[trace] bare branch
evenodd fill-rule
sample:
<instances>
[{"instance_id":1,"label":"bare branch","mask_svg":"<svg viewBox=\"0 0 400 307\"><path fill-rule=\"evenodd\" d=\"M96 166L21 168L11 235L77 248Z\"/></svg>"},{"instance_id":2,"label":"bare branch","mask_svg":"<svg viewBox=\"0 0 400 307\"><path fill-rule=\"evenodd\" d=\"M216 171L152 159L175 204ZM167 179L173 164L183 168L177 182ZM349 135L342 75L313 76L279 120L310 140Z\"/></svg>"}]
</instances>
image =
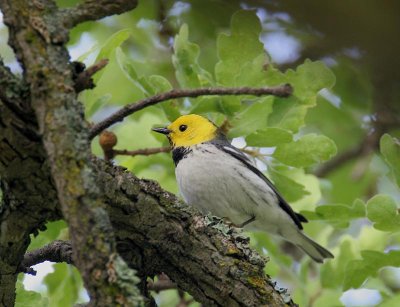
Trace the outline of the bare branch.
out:
<instances>
[{"instance_id":1,"label":"bare branch","mask_svg":"<svg viewBox=\"0 0 400 307\"><path fill-rule=\"evenodd\" d=\"M107 209L119 242L124 243L117 249L129 263L137 263L146 276L153 276L164 272L181 289L190 293L197 301L209 306L283 306L285 301L290 307L295 305L285 296L281 295L282 290L275 287L264 273L265 259L249 248L249 241L238 229L225 226L219 218L201 216L195 209L180 202L174 195L162 190L157 183L149 180L140 180L130 173L101 159L94 158L98 169L98 185L106 192ZM162 284L167 288L172 284Z\"/></svg>"},{"instance_id":2,"label":"bare branch","mask_svg":"<svg viewBox=\"0 0 400 307\"><path fill-rule=\"evenodd\" d=\"M127 105L97 124L91 128L89 137L92 139L102 131L117 122L122 121L125 117L145 108L156 104L165 101L178 98L193 98L201 96L219 95L220 96L245 95L259 96L272 95L279 97L287 97L291 95L294 89L288 84L269 88L252 88L248 87L228 88L209 88L187 89L176 89L163 93L158 94L141 100L135 103Z\"/></svg>"},{"instance_id":3,"label":"bare branch","mask_svg":"<svg viewBox=\"0 0 400 307\"><path fill-rule=\"evenodd\" d=\"M69 264L73 264L72 257L72 246L70 242L66 241L56 240L45 246L39 249L26 253L23 260L20 265L20 272L23 272L35 275L37 273L29 267L41 263L45 261L58 262L65 262Z\"/></svg>"},{"instance_id":4,"label":"bare branch","mask_svg":"<svg viewBox=\"0 0 400 307\"><path fill-rule=\"evenodd\" d=\"M159 153L164 153L172 151L170 147L160 147L158 148L147 148L135 150L116 150L118 149L113 150L114 156L117 155L126 155L130 156L143 155L147 156Z\"/></svg>"},{"instance_id":5,"label":"bare branch","mask_svg":"<svg viewBox=\"0 0 400 307\"><path fill-rule=\"evenodd\" d=\"M75 26L80 23L88 21L97 20L109 16L116 14L121 14L125 12L129 11L133 9L137 6L137 0L87 0L82 3L72 8L65 9L61 11L61 15L63 20L63 24L68 28L71 28Z\"/></svg>"}]
</instances>

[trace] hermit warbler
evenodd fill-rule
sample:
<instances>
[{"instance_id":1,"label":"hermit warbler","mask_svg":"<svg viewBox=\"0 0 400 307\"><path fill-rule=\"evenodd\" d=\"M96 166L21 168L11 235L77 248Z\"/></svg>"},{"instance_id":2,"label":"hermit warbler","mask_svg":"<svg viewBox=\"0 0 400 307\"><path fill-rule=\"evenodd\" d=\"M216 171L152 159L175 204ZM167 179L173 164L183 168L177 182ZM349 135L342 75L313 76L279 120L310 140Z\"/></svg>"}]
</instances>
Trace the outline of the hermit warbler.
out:
<instances>
[{"instance_id":1,"label":"hermit warbler","mask_svg":"<svg viewBox=\"0 0 400 307\"><path fill-rule=\"evenodd\" d=\"M307 222L306 218L300 214L295 213L273 185L243 152L231 145L227 139L216 125L202 116L191 114L180 117L167 127L163 128L154 128L153 131L167 135L172 148L172 157L176 167L175 172L180 192L187 203L199 209L204 214L209 213L227 219L234 224L249 230L263 231L282 237L300 248L316 261L321 263L326 258L334 258L331 253L308 237L303 233L301 222Z\"/></svg>"}]
</instances>

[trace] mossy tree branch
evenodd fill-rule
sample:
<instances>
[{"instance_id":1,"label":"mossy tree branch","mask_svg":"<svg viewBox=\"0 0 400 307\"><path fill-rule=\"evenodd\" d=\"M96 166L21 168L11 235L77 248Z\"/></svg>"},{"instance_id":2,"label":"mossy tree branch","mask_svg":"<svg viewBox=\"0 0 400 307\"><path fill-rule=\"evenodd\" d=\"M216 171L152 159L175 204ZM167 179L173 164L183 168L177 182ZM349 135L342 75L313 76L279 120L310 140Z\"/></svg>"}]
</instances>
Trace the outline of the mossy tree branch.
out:
<instances>
[{"instance_id":1,"label":"mossy tree branch","mask_svg":"<svg viewBox=\"0 0 400 307\"><path fill-rule=\"evenodd\" d=\"M18 267L30 242L30 233L37 234L39 230L44 230L44 224L48 221L59 219L61 215L57 207L58 201L55 189L48 189L48 185L52 180L50 175L48 163L44 149L40 144L40 138L34 125L21 119L13 110L0 103L0 170L2 198L0 208L0 306L12 306L15 299L15 284L17 276ZM30 118L34 118L32 113Z\"/></svg>"},{"instance_id":2,"label":"mossy tree branch","mask_svg":"<svg viewBox=\"0 0 400 307\"><path fill-rule=\"evenodd\" d=\"M66 241L56 240L45 246L31 252L26 253L23 260L20 265L20 271L26 273L36 275L36 271L31 268L30 267L45 261L58 262L64 262L69 264L73 264L72 255L72 246L70 242Z\"/></svg>"},{"instance_id":3,"label":"mossy tree branch","mask_svg":"<svg viewBox=\"0 0 400 307\"><path fill-rule=\"evenodd\" d=\"M253 250L249 248L248 239L235 229L229 228L216 218L202 216L194 209L182 203L172 194L162 190L156 182L138 179L130 172L99 159L94 159L98 176L97 184L106 191L105 195L106 209L110 217L118 242L118 250L130 266L138 268L141 277L153 276L164 272L175 282L180 289L187 291L197 300L208 306L284 306L284 300L264 272L265 260ZM25 258L27 263L31 263L32 256L28 253ZM33 253L37 255L43 254L42 250ZM287 304L293 305L292 301Z\"/></svg>"},{"instance_id":4,"label":"mossy tree branch","mask_svg":"<svg viewBox=\"0 0 400 307\"><path fill-rule=\"evenodd\" d=\"M128 262L140 268L140 276L153 276L164 272L175 282L180 289L187 291L198 301L208 306L285 306L284 300L264 272L265 260L253 250L249 248L248 239L235 229L231 229L214 217L204 217L196 210L182 203L172 194L165 191L154 181L137 179L133 174L102 160L96 159L99 186L106 191L105 195L108 205L107 209L118 239L120 252ZM288 306L295 306L290 300Z\"/></svg>"},{"instance_id":5,"label":"mossy tree branch","mask_svg":"<svg viewBox=\"0 0 400 307\"><path fill-rule=\"evenodd\" d=\"M67 49L64 45L68 36L67 30L60 24L59 11L54 2L49 0L37 1L1 1L1 8L5 16L4 21L9 28L10 38L9 42L24 70L24 76L30 88L30 104L35 113L44 148L49 161L51 173L57 189L57 194L64 217L68 224L74 252L74 261L81 272L93 306L106 306L119 305L130 306L139 305L141 298L134 285L137 281L133 272L130 271L122 259L118 256L110 222L103 207L102 192L95 183L96 174L90 162L91 153L88 141L88 127L83 117L82 105L77 101ZM91 0L84 3L94 5ZM75 11L78 15L79 7Z\"/></svg>"}]
</instances>

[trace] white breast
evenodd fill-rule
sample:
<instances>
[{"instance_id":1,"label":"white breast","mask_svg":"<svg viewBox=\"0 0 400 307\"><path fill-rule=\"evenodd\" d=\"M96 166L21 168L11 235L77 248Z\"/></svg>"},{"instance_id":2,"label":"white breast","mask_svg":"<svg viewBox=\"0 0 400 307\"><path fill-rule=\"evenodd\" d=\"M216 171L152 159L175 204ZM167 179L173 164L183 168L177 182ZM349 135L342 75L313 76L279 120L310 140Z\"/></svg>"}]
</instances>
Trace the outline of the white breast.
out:
<instances>
[{"instance_id":1,"label":"white breast","mask_svg":"<svg viewBox=\"0 0 400 307\"><path fill-rule=\"evenodd\" d=\"M276 219L282 210L277 210L279 207L275 194L267 184L258 176L250 170L240 161L229 154L222 151L210 144L200 144L192 147L192 150L184 159L180 160L176 168L176 176L181 193L187 203L196 207L205 214L209 212L220 217L229 218L230 221L238 225L246 221L255 215L259 216L263 216L263 220Z\"/></svg>"}]
</instances>

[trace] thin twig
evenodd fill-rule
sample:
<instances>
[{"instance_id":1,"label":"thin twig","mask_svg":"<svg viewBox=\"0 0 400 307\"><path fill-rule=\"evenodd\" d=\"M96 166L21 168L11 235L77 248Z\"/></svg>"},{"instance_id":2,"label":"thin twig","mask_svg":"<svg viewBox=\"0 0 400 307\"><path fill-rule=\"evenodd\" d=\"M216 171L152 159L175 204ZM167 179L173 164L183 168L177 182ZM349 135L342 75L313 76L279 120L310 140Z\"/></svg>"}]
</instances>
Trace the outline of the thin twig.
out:
<instances>
[{"instance_id":1,"label":"thin twig","mask_svg":"<svg viewBox=\"0 0 400 307\"><path fill-rule=\"evenodd\" d=\"M114 156L117 155L126 155L130 156L143 155L147 156L159 153L164 153L172 151L170 147L160 147L158 148L147 148L135 150L113 150Z\"/></svg>"},{"instance_id":2,"label":"thin twig","mask_svg":"<svg viewBox=\"0 0 400 307\"><path fill-rule=\"evenodd\" d=\"M287 97L291 95L294 89L288 84L279 86L268 88L252 88L248 87L228 88L209 88L187 89L176 89L163 93L158 94L141 100L135 103L127 105L108 117L104 120L94 125L90 131L89 138L92 139L102 131L118 121L122 121L125 117L145 108L156 104L165 101L177 98L192 97L190 98L209 95L251 95L255 96L272 95L279 97Z\"/></svg>"},{"instance_id":3,"label":"thin twig","mask_svg":"<svg viewBox=\"0 0 400 307\"><path fill-rule=\"evenodd\" d=\"M73 264L72 257L72 247L70 242L66 241L56 240L45 246L31 252L26 253L23 260L20 265L19 270L21 272L36 275L36 271L29 267L41 263L45 261L60 262L65 262L69 264Z\"/></svg>"}]
</instances>

